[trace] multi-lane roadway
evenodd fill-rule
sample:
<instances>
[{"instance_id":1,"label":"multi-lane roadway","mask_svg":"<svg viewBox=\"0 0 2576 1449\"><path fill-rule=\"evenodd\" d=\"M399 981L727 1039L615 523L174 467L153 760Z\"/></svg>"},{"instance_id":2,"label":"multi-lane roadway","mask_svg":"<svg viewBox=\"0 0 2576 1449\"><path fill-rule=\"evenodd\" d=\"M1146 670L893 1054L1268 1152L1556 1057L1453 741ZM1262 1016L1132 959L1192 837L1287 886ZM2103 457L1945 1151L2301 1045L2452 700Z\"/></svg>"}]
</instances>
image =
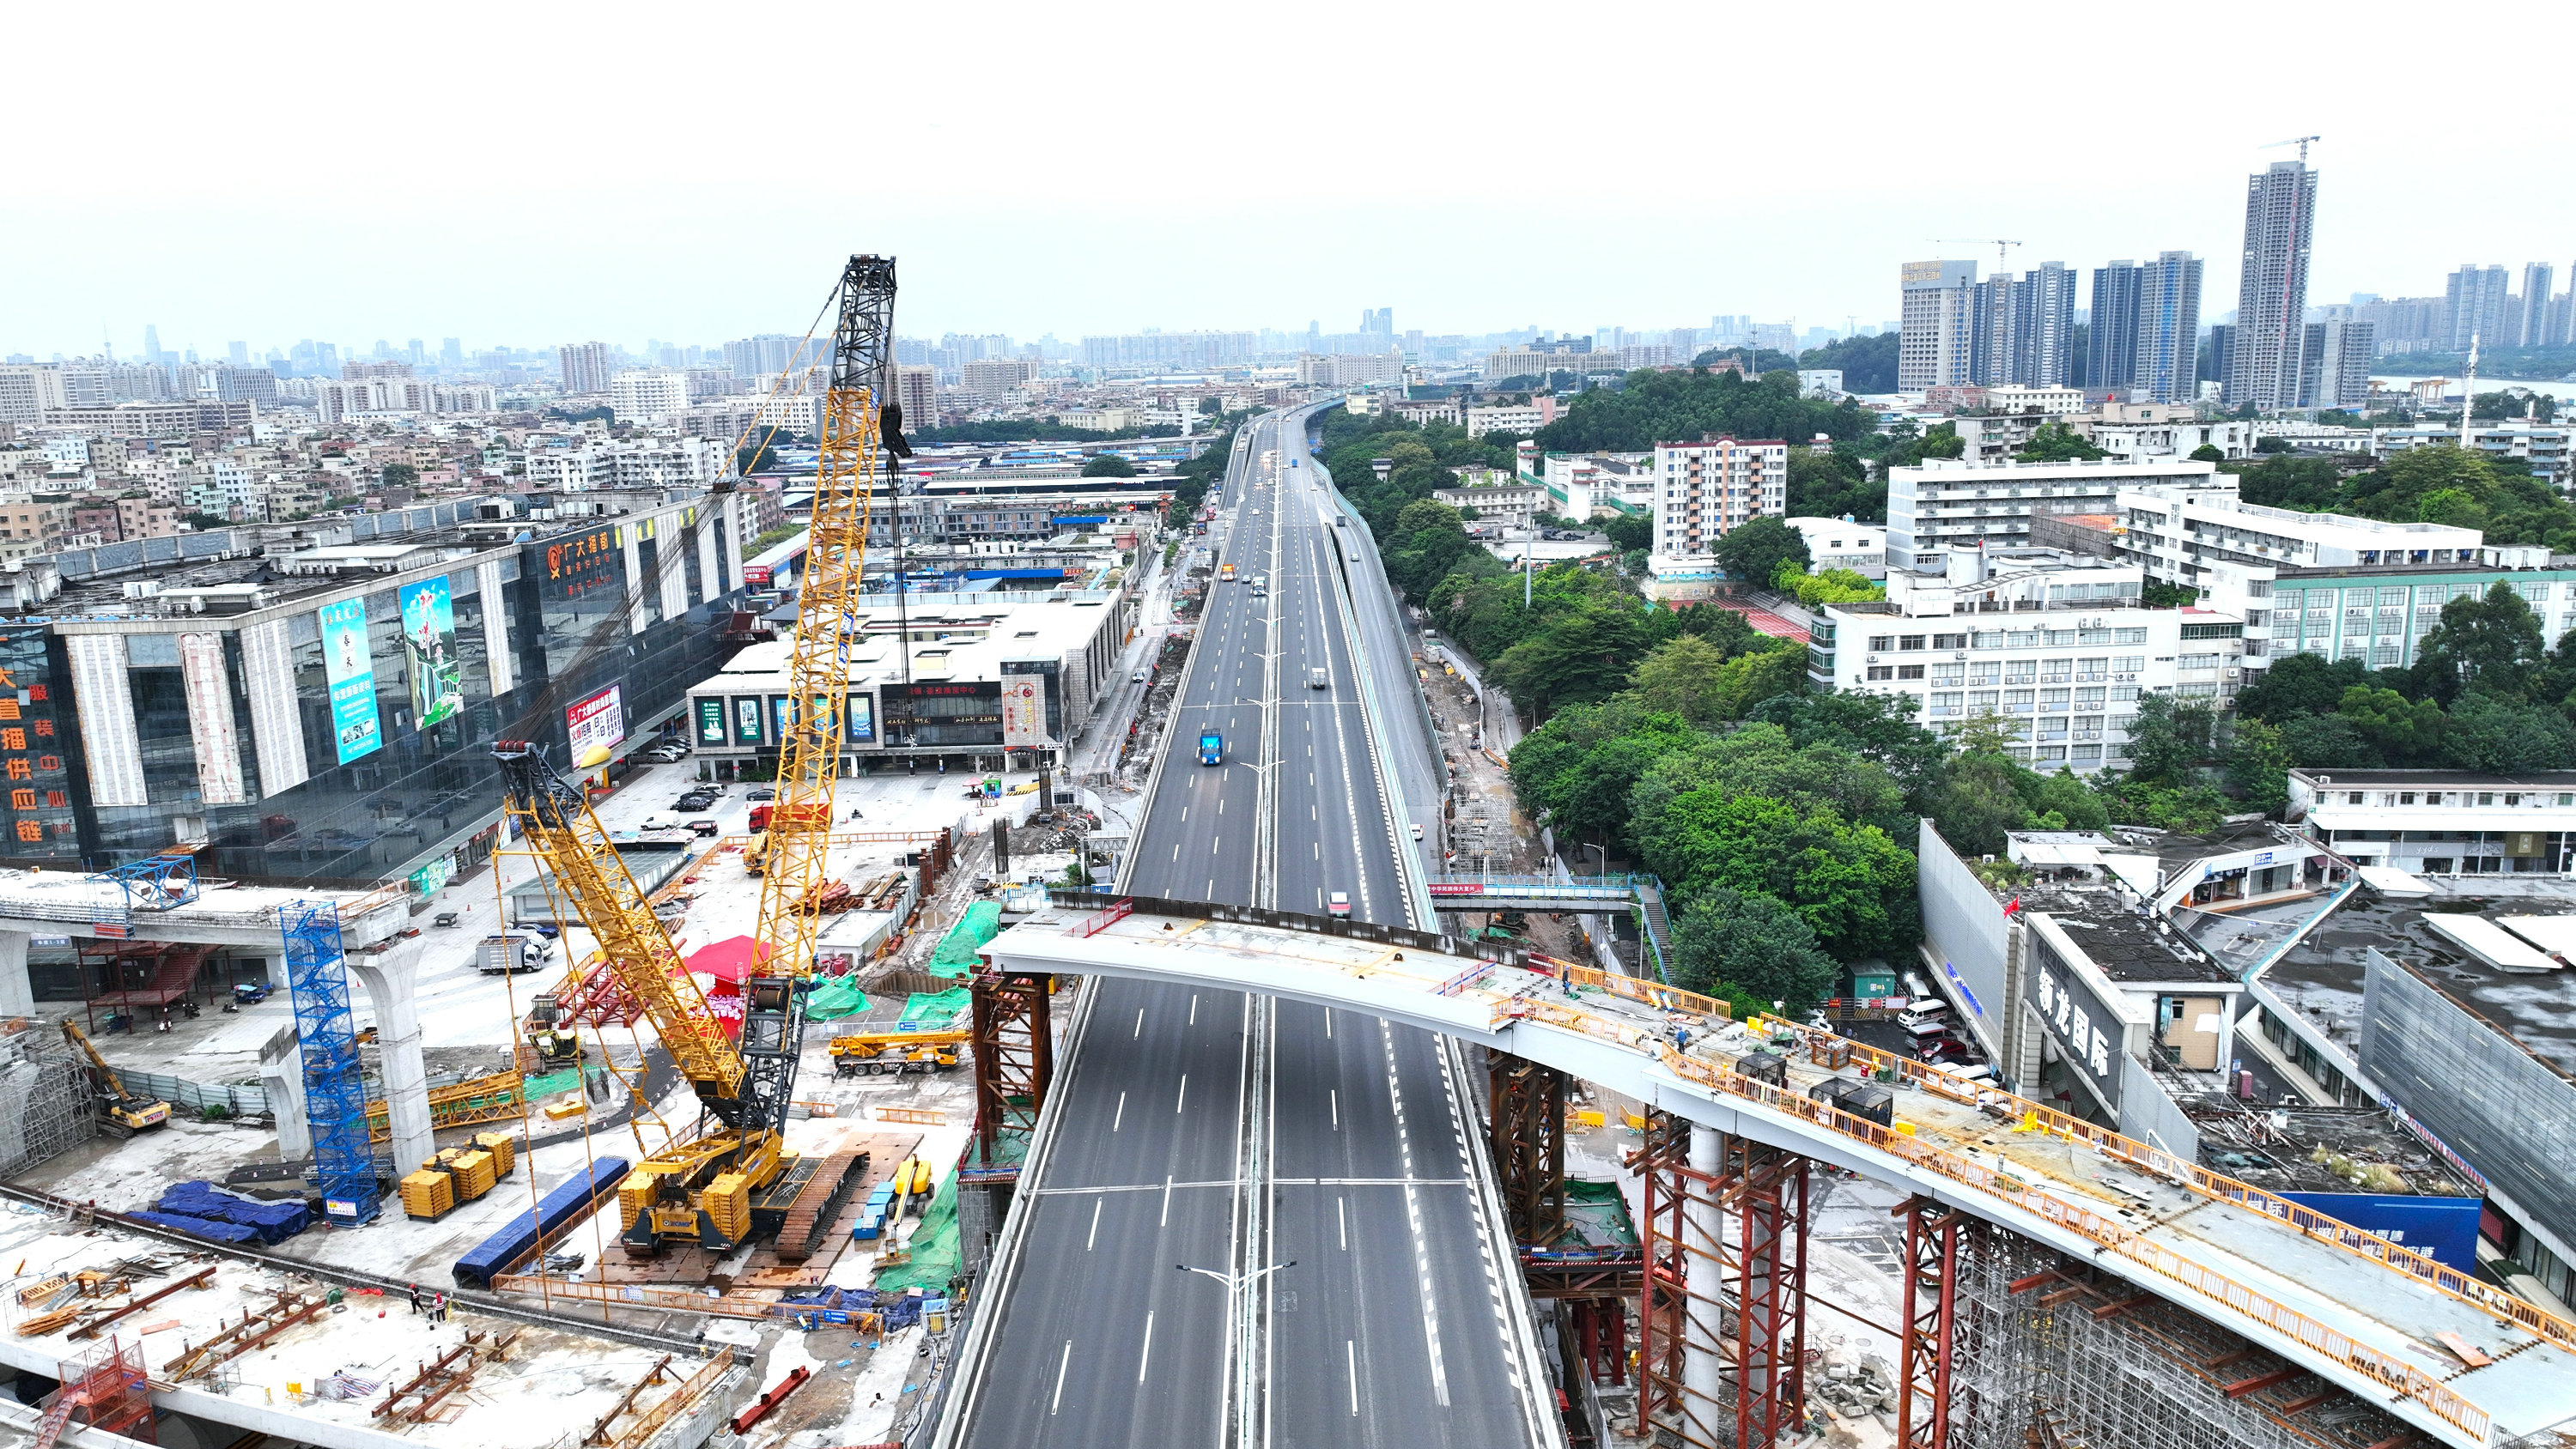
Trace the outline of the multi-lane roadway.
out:
<instances>
[{"instance_id":1,"label":"multi-lane roadway","mask_svg":"<svg viewBox=\"0 0 2576 1449\"><path fill-rule=\"evenodd\" d=\"M996 1266L972 1359L960 1364L939 1443L974 1446L1207 1444L1501 1446L1547 1442L1554 1434L1532 1398L1510 1252L1478 1205L1472 1087L1438 1038L1359 1014L1232 993L1099 980L1058 1080L1054 1136L1021 1185L1014 1261ZM1438 929L1416 916L1417 826L1436 830L1429 760L1393 603L1357 520L1344 524L1306 444L1302 413L1249 424L1226 482L1222 555L1237 575L1212 589L1121 889L1323 915L1337 891L1358 919ZM1224 736L1221 764L1198 763L1201 732ZM1363 708L1362 670L1380 708Z\"/></svg>"}]
</instances>

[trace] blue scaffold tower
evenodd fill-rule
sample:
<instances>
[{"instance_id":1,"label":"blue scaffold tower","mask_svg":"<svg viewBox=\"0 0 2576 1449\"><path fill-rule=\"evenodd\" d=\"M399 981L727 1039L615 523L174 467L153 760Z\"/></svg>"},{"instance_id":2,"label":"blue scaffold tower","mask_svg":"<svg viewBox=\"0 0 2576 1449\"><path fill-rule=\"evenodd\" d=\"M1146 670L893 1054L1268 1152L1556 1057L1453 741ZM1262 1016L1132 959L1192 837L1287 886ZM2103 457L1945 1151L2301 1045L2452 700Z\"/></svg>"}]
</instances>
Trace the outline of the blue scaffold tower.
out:
<instances>
[{"instance_id":1,"label":"blue scaffold tower","mask_svg":"<svg viewBox=\"0 0 2576 1449\"><path fill-rule=\"evenodd\" d=\"M333 905L299 902L280 908L289 979L302 1053L306 1107L327 1218L337 1226L355 1226L371 1221L379 1212L379 1196L338 915Z\"/></svg>"}]
</instances>

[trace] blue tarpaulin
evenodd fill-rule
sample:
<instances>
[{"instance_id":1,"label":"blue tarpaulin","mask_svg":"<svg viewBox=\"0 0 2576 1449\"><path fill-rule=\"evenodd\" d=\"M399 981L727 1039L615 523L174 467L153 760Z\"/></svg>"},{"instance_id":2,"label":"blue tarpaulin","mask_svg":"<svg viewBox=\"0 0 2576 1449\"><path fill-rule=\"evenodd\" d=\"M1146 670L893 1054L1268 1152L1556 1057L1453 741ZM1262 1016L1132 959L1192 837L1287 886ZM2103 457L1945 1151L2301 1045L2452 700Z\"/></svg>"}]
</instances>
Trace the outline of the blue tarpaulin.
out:
<instances>
[{"instance_id":1,"label":"blue tarpaulin","mask_svg":"<svg viewBox=\"0 0 2576 1449\"><path fill-rule=\"evenodd\" d=\"M230 1244L248 1243L259 1236L256 1230L247 1226L186 1215L145 1210L128 1215L135 1220L179 1231L202 1239Z\"/></svg>"},{"instance_id":2,"label":"blue tarpaulin","mask_svg":"<svg viewBox=\"0 0 2576 1449\"><path fill-rule=\"evenodd\" d=\"M600 1199L614 1192L629 1170L627 1159L606 1155L595 1160L588 1174L573 1176L546 1194L535 1211L521 1213L455 1263L452 1273L459 1287L490 1289L493 1277L513 1271L536 1254L541 1236L554 1233L572 1221L587 1216Z\"/></svg>"},{"instance_id":3,"label":"blue tarpaulin","mask_svg":"<svg viewBox=\"0 0 2576 1449\"><path fill-rule=\"evenodd\" d=\"M262 1244L274 1244L303 1231L310 1223L310 1213L302 1201L270 1201L246 1198L219 1190L209 1181L196 1180L177 1183L166 1189L155 1207L162 1214L236 1225L250 1229Z\"/></svg>"}]
</instances>

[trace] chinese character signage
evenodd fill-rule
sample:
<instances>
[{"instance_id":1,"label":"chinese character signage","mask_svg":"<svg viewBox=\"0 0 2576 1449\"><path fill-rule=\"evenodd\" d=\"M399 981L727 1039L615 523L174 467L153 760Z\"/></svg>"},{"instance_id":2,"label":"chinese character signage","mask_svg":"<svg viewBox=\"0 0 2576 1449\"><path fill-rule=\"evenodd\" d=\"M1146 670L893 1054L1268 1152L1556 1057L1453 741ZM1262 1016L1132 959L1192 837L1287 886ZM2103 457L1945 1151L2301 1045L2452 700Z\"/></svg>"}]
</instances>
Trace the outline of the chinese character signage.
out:
<instances>
[{"instance_id":1,"label":"chinese character signage","mask_svg":"<svg viewBox=\"0 0 2576 1449\"><path fill-rule=\"evenodd\" d=\"M398 592L413 710L417 729L425 730L453 718L463 707L461 662L458 651L450 585L445 575L403 588Z\"/></svg>"},{"instance_id":2,"label":"chinese character signage","mask_svg":"<svg viewBox=\"0 0 2576 1449\"><path fill-rule=\"evenodd\" d=\"M549 597L578 600L602 589L615 590L619 584L621 552L612 529L601 529L549 545L544 550L545 583Z\"/></svg>"},{"instance_id":3,"label":"chinese character signage","mask_svg":"<svg viewBox=\"0 0 2576 1449\"><path fill-rule=\"evenodd\" d=\"M2043 938L2034 953L2038 967L2035 984L2038 1011L2048 1031L2055 1038L2069 1067L2088 1075L2093 1090L2107 1106L2118 1109L2122 1086L2121 1062L2125 1024L2115 1010L2075 973Z\"/></svg>"},{"instance_id":4,"label":"chinese character signage","mask_svg":"<svg viewBox=\"0 0 2576 1449\"><path fill-rule=\"evenodd\" d=\"M718 698L701 698L694 701L697 735L697 742L702 745L723 745L729 742L725 700Z\"/></svg>"},{"instance_id":5,"label":"chinese character signage","mask_svg":"<svg viewBox=\"0 0 2576 1449\"><path fill-rule=\"evenodd\" d=\"M0 633L0 771L5 771L5 831L0 831L0 856L77 856L79 847L69 793L69 779L42 629Z\"/></svg>"},{"instance_id":6,"label":"chinese character signage","mask_svg":"<svg viewBox=\"0 0 2576 1449\"><path fill-rule=\"evenodd\" d=\"M566 711L571 757L577 769L605 762L608 750L625 737L620 687L612 685L569 706Z\"/></svg>"},{"instance_id":7,"label":"chinese character signage","mask_svg":"<svg viewBox=\"0 0 2576 1449\"><path fill-rule=\"evenodd\" d=\"M1045 710L1042 680L1036 676L1020 675L1005 680L1001 686L1004 744L1010 746L1041 746L1049 743L1045 728Z\"/></svg>"},{"instance_id":8,"label":"chinese character signage","mask_svg":"<svg viewBox=\"0 0 2576 1449\"><path fill-rule=\"evenodd\" d=\"M848 696L848 713L845 728L845 743L874 743L873 696L863 693L854 693Z\"/></svg>"},{"instance_id":9,"label":"chinese character signage","mask_svg":"<svg viewBox=\"0 0 2576 1449\"><path fill-rule=\"evenodd\" d=\"M368 641L364 599L350 599L321 607L319 617L332 722L336 741L338 763L345 764L376 751L382 743Z\"/></svg>"}]
</instances>

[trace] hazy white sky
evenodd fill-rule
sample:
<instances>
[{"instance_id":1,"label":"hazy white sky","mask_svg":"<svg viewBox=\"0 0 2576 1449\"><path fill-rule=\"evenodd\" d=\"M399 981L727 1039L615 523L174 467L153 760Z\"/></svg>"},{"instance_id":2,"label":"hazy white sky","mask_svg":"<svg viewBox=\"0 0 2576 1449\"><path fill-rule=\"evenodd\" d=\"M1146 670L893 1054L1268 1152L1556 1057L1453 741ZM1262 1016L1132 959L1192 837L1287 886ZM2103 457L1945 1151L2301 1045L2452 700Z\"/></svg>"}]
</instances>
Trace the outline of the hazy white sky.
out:
<instances>
[{"instance_id":1,"label":"hazy white sky","mask_svg":"<svg viewBox=\"0 0 2576 1449\"><path fill-rule=\"evenodd\" d=\"M2546 73L2576 32L2566 5L2484 2L2457 12L2322 4L2031 5L1413 4L618 4L180 6L34 6L14 17L10 224L0 227L0 352L136 351L148 321L168 348L461 335L469 348L593 339L711 344L757 331L801 332L850 251L898 255L901 332L1004 331L1021 338L1155 327L1355 327L1362 306L1393 305L1399 329L1704 325L1716 311L1834 326L1893 318L1900 261L1994 252L1935 238L2017 237L2014 266L2189 249L2209 258L2204 321L2233 305L2245 174L2296 152L2262 144L2314 131L2322 177L2310 300L2433 292L2460 262L2576 265L2568 100ZM2438 92L2443 50L2472 61L2467 93Z\"/></svg>"}]
</instances>

